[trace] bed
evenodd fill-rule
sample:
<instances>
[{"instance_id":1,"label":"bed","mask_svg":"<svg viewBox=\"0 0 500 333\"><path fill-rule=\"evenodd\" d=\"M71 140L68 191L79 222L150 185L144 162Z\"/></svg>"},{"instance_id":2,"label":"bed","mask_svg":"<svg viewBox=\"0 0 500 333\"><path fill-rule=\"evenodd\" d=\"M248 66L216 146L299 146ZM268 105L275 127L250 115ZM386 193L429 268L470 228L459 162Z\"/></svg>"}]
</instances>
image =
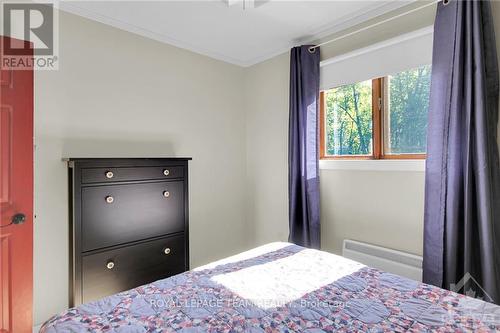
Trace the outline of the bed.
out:
<instances>
[{"instance_id":1,"label":"bed","mask_svg":"<svg viewBox=\"0 0 500 333\"><path fill-rule=\"evenodd\" d=\"M444 332L500 332L500 307L495 305L368 267L354 261L322 251L308 249L287 243L271 243L229 258L218 261L200 268L70 309L48 320L40 330L45 333L68 332L181 332L189 333L206 332L306 332L310 333L331 332L423 332L431 331Z\"/></svg>"}]
</instances>

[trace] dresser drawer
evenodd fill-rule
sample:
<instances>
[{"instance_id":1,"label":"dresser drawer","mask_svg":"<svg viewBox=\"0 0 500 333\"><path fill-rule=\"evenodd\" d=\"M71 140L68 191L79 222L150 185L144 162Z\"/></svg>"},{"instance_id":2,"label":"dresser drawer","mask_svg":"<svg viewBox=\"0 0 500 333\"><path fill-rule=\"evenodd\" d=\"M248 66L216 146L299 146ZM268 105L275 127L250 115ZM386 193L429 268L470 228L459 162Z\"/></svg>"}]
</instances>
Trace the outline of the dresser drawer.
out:
<instances>
[{"instance_id":1,"label":"dresser drawer","mask_svg":"<svg viewBox=\"0 0 500 333\"><path fill-rule=\"evenodd\" d=\"M184 178L184 168L181 166L163 166L159 167L153 166L155 167L120 167L98 168L88 168L82 169L81 178L83 184L106 182L126 181L149 180L180 178Z\"/></svg>"},{"instance_id":2,"label":"dresser drawer","mask_svg":"<svg viewBox=\"0 0 500 333\"><path fill-rule=\"evenodd\" d=\"M82 243L82 252L158 236L170 233L183 231L185 227L184 184L181 180L167 182L135 184L109 185L82 187L82 233L81 237Z\"/></svg>"},{"instance_id":3,"label":"dresser drawer","mask_svg":"<svg viewBox=\"0 0 500 333\"><path fill-rule=\"evenodd\" d=\"M128 246L95 254L83 256L82 261L83 302L91 301L126 290L183 272L186 268L185 238L183 234Z\"/></svg>"}]
</instances>

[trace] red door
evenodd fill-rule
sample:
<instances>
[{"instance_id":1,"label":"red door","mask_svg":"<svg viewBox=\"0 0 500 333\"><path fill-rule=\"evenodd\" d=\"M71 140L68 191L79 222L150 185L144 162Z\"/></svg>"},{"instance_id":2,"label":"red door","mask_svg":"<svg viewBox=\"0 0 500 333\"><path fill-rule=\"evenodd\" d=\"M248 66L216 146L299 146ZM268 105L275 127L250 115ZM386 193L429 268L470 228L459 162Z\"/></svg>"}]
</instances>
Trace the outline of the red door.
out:
<instances>
[{"instance_id":1,"label":"red door","mask_svg":"<svg viewBox=\"0 0 500 333\"><path fill-rule=\"evenodd\" d=\"M0 70L0 189L0 332L8 332L21 333L32 331L32 307L33 279L32 275L33 247L33 70ZM0 42L4 42L8 38L0 36Z\"/></svg>"}]
</instances>

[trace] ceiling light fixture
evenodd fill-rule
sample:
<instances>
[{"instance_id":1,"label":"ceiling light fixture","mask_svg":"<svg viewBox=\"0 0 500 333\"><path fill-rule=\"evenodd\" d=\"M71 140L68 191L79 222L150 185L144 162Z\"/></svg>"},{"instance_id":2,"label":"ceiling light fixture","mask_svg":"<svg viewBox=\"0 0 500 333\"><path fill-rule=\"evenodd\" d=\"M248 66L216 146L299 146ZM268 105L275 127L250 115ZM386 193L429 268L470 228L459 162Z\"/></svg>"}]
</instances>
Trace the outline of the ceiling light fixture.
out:
<instances>
[{"instance_id":1,"label":"ceiling light fixture","mask_svg":"<svg viewBox=\"0 0 500 333\"><path fill-rule=\"evenodd\" d=\"M236 5L242 5L243 10L257 8L261 6L271 0L221 0L229 7Z\"/></svg>"}]
</instances>

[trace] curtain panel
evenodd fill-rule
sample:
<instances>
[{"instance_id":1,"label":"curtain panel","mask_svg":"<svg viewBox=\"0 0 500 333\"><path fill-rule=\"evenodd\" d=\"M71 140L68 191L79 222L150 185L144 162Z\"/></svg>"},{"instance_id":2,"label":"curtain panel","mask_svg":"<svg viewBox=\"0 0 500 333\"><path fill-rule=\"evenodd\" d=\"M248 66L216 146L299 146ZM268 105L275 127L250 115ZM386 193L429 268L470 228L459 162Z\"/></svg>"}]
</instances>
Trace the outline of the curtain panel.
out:
<instances>
[{"instance_id":1,"label":"curtain panel","mask_svg":"<svg viewBox=\"0 0 500 333\"><path fill-rule=\"evenodd\" d=\"M500 173L497 138L499 78L496 47L490 1L463 1L451 0L447 4L439 3L435 22L431 90L429 115L426 172L424 240L424 266L423 279L426 283L483 298L487 301L499 303L500 264Z\"/></svg>"},{"instance_id":2,"label":"curtain panel","mask_svg":"<svg viewBox=\"0 0 500 333\"><path fill-rule=\"evenodd\" d=\"M309 51L310 46L305 46L295 47L291 50L290 67L289 126L289 241L299 245L314 248L320 248L320 218L319 175L318 129L319 113L318 106L319 90L320 48Z\"/></svg>"}]
</instances>

